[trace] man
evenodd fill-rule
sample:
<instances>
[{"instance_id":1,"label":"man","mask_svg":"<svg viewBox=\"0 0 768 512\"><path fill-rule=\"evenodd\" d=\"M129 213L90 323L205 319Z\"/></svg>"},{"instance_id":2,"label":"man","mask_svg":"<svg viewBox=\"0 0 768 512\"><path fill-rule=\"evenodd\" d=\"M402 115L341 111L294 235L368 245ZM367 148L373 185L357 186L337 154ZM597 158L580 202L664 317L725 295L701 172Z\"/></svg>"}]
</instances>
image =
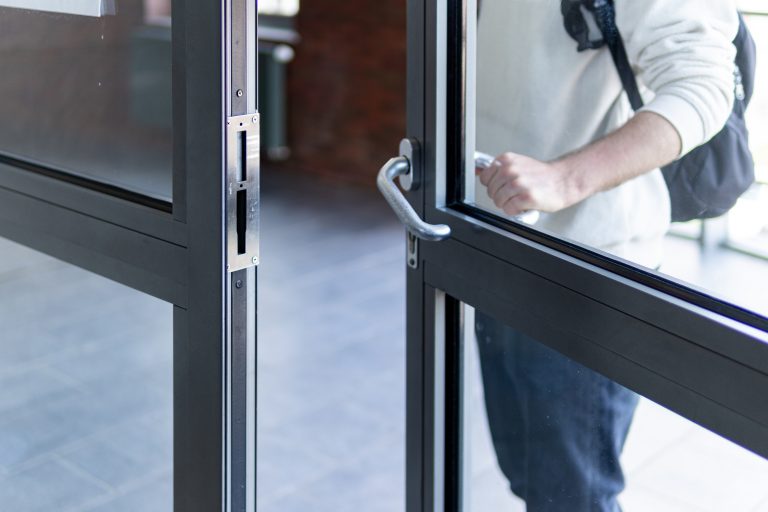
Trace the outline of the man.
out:
<instances>
[{"instance_id":1,"label":"man","mask_svg":"<svg viewBox=\"0 0 768 512\"><path fill-rule=\"evenodd\" d=\"M669 197L659 168L702 144L719 132L730 114L734 98L734 39L739 24L733 0L615 0L617 23L645 97L645 107L634 116L607 48L579 53L563 25L559 2L552 0L483 0L478 25L477 58L477 149L497 156L490 168L478 172L477 203L512 217L530 209L543 212L535 227L652 268L661 265L663 238L670 224ZM617 497L625 485L619 459L637 402L635 394L478 311L476 326L490 426L498 461L514 493L526 501L528 511L618 511Z\"/></svg>"}]
</instances>

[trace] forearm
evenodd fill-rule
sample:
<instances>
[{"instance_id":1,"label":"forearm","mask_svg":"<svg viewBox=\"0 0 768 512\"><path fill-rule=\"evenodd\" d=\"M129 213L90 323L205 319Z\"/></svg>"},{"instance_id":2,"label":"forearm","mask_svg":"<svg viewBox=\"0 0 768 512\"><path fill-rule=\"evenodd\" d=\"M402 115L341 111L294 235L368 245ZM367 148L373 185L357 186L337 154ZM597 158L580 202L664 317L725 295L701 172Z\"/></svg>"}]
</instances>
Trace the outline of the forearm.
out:
<instances>
[{"instance_id":1,"label":"forearm","mask_svg":"<svg viewBox=\"0 0 768 512\"><path fill-rule=\"evenodd\" d=\"M623 126L605 137L575 152L556 160L553 164L570 177L573 197L567 202L574 203L582 200L595 193L611 189L633 178L670 163L678 157L681 151L681 138L671 123L659 115L651 112L640 112Z\"/></svg>"},{"instance_id":2,"label":"forearm","mask_svg":"<svg viewBox=\"0 0 768 512\"><path fill-rule=\"evenodd\" d=\"M516 215L527 210L539 210L547 212L556 212L579 202L598 192L610 189L638 176L671 162L680 155L682 144L677 131L669 121L656 113L640 112L619 129L605 137L577 151L552 162L542 162L523 155L507 153L498 156L490 167L479 171L480 180L497 207L509 215Z\"/></svg>"}]
</instances>

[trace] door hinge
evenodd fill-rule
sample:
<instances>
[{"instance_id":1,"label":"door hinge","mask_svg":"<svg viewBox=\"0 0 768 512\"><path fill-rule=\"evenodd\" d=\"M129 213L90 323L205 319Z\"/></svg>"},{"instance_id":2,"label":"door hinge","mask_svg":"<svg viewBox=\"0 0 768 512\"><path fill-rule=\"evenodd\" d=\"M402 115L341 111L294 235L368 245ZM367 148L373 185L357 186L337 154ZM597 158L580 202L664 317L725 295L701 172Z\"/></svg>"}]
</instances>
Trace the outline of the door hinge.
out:
<instances>
[{"instance_id":1,"label":"door hinge","mask_svg":"<svg viewBox=\"0 0 768 512\"><path fill-rule=\"evenodd\" d=\"M260 143L260 130L259 113L227 118L226 143L226 223L227 271L233 272L257 265L259 261Z\"/></svg>"}]
</instances>

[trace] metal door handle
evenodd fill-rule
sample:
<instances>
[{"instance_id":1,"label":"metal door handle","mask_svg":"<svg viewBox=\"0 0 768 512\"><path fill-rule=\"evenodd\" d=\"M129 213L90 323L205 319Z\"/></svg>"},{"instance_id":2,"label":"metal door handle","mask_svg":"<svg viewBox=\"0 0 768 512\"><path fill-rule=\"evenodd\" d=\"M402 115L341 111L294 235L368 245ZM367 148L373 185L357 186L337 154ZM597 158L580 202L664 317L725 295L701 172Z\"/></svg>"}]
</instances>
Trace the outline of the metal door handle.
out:
<instances>
[{"instance_id":1,"label":"metal door handle","mask_svg":"<svg viewBox=\"0 0 768 512\"><path fill-rule=\"evenodd\" d=\"M379 190L400 220L412 234L425 241L439 241L447 239L451 233L450 227L442 224L438 225L429 224L423 221L409 203L394 182L396 177L408 175L411 171L411 164L409 159L403 156L390 159L380 170L377 177L377 185Z\"/></svg>"}]
</instances>

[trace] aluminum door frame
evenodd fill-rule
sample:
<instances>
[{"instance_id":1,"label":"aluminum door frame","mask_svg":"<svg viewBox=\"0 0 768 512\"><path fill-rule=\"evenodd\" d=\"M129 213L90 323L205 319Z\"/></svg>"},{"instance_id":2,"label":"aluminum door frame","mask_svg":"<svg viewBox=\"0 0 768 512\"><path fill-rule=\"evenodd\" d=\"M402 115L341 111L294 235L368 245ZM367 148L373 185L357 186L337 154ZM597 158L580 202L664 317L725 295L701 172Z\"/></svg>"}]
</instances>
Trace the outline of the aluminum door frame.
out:
<instances>
[{"instance_id":1,"label":"aluminum door frame","mask_svg":"<svg viewBox=\"0 0 768 512\"><path fill-rule=\"evenodd\" d=\"M225 184L225 126L228 115L256 112L256 2L224 0L218 2L172 1L173 162L173 203L155 200L91 180L8 158L0 158L0 235L174 304L173 335L174 510L183 512L240 511L255 510L255 379L256 267L229 274L226 269L224 204ZM232 94L232 86L244 93Z\"/></svg>"},{"instance_id":2,"label":"aluminum door frame","mask_svg":"<svg viewBox=\"0 0 768 512\"><path fill-rule=\"evenodd\" d=\"M407 136L422 142L421 160L412 164L422 186L405 194L426 222L449 224L453 235L445 242L419 242L417 269L407 267L407 426L406 433L407 459L406 510L410 512L452 511L461 509L461 432L459 392L462 375L456 344L461 342L460 301L490 313L580 363L594 369L683 416L759 454L768 457L768 336L765 319L673 280L662 280L633 266L538 233L460 204L445 176L455 169L461 156L463 122L460 109L463 104L465 61L454 60L465 51L462 35L466 29L463 18L454 15L467 10L466 0L408 1L408 49Z\"/></svg>"}]
</instances>

